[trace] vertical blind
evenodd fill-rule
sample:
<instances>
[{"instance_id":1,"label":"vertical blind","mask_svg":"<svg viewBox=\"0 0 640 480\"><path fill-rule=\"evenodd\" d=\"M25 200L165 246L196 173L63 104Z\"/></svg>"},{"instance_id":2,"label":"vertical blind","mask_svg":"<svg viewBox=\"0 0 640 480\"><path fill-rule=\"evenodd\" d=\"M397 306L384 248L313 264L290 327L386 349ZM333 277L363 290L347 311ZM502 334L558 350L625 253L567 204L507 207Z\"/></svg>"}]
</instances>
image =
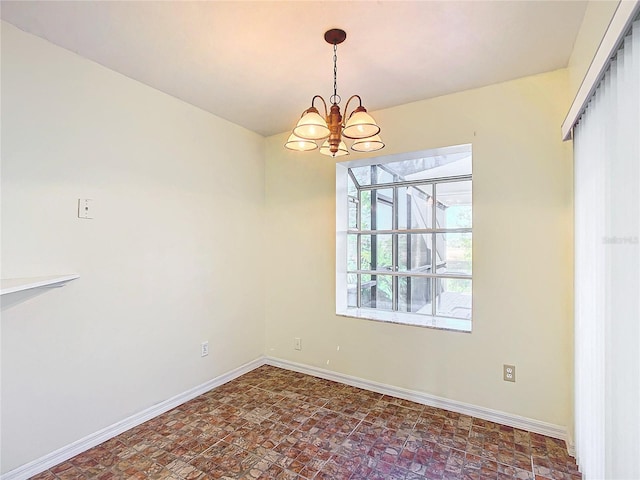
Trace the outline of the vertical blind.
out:
<instances>
[{"instance_id":1,"label":"vertical blind","mask_svg":"<svg viewBox=\"0 0 640 480\"><path fill-rule=\"evenodd\" d=\"M624 41L574 129L575 189L575 438L576 458L585 479L640 479L640 157L640 20L636 19Z\"/></svg>"}]
</instances>

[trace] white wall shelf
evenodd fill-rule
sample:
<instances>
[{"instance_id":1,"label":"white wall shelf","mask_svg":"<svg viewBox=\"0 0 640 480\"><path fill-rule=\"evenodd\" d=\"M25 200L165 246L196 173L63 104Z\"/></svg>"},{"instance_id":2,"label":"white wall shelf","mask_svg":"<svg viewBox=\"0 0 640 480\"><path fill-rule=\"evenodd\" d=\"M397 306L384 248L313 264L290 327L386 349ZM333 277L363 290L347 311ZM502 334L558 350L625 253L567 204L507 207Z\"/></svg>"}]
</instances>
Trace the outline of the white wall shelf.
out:
<instances>
[{"instance_id":1,"label":"white wall shelf","mask_svg":"<svg viewBox=\"0 0 640 480\"><path fill-rule=\"evenodd\" d=\"M7 279L1 279L0 295L3 295L36 288L51 288L60 287L72 280L79 278L79 275L75 274L69 274L65 275L59 275L35 277Z\"/></svg>"}]
</instances>

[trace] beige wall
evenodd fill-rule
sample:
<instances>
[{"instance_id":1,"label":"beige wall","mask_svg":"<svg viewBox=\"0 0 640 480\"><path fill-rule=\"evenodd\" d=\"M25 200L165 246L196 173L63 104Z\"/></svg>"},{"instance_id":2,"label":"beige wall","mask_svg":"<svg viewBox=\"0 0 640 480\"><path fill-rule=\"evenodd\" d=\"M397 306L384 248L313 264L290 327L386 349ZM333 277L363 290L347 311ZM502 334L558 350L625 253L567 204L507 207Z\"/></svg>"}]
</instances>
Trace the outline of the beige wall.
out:
<instances>
[{"instance_id":1,"label":"beige wall","mask_svg":"<svg viewBox=\"0 0 640 480\"><path fill-rule=\"evenodd\" d=\"M8 471L261 356L264 345L264 314L261 261L263 252L255 246L256 233L262 230L264 195L263 138L3 23L2 31L2 278L77 272L82 276L61 289L2 296L2 472ZM77 198L94 198L95 220L77 219ZM200 342L209 340L210 356L200 358Z\"/></svg>"},{"instance_id":2,"label":"beige wall","mask_svg":"<svg viewBox=\"0 0 640 480\"><path fill-rule=\"evenodd\" d=\"M266 139L266 219L267 263L266 302L266 354L367 379L564 426L569 424L571 415L572 351L572 175L571 144L561 142L560 125L568 107L568 80L566 70L562 70L375 112L387 146L384 155L466 143L473 143L474 181L474 326L471 334L374 322L335 316L335 161L317 153L297 154L284 149L285 134ZM516 364L517 383L502 381L502 364ZM293 337L302 337L302 351L293 350Z\"/></svg>"}]
</instances>

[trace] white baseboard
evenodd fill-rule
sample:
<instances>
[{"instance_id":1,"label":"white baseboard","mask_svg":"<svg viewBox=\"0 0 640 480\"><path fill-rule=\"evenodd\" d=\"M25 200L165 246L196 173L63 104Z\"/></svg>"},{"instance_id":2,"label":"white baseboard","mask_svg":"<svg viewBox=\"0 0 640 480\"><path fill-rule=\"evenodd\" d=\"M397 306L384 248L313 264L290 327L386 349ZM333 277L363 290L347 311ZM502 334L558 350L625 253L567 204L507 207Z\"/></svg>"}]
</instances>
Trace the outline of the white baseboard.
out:
<instances>
[{"instance_id":1,"label":"white baseboard","mask_svg":"<svg viewBox=\"0 0 640 480\"><path fill-rule=\"evenodd\" d=\"M560 426L541 421L465 403L416 391L380 383L327 370L320 368L297 363L272 357L265 357L266 364L334 381L356 387L408 400L418 403L476 417L481 419L563 440L569 444L565 427Z\"/></svg>"},{"instance_id":2,"label":"white baseboard","mask_svg":"<svg viewBox=\"0 0 640 480\"><path fill-rule=\"evenodd\" d=\"M567 443L570 453L572 447L566 428L537 420L494 410L420 392L380 383L319 368L272 357L260 357L233 370L151 407L72 443L40 458L19 467L0 476L0 480L25 480L73 457L161 414L265 364L314 376L356 387L467 415L532 432L563 440Z\"/></svg>"},{"instance_id":3,"label":"white baseboard","mask_svg":"<svg viewBox=\"0 0 640 480\"><path fill-rule=\"evenodd\" d=\"M8 472L0 476L0 480L25 480L73 457L151 419L236 378L266 363L264 357L260 357L233 370L146 409L123 420L100 430L57 450Z\"/></svg>"}]
</instances>

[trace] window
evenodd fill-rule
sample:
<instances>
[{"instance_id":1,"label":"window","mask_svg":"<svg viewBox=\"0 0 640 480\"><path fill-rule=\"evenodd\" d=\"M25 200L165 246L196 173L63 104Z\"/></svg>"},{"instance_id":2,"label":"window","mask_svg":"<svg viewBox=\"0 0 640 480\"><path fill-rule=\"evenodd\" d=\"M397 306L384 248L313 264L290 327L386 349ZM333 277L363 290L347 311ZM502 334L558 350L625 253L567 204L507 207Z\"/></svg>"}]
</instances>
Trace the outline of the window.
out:
<instances>
[{"instance_id":1,"label":"window","mask_svg":"<svg viewBox=\"0 0 640 480\"><path fill-rule=\"evenodd\" d=\"M472 295L472 158L470 145L337 164L337 314L386 321L467 331L471 331Z\"/></svg>"}]
</instances>

